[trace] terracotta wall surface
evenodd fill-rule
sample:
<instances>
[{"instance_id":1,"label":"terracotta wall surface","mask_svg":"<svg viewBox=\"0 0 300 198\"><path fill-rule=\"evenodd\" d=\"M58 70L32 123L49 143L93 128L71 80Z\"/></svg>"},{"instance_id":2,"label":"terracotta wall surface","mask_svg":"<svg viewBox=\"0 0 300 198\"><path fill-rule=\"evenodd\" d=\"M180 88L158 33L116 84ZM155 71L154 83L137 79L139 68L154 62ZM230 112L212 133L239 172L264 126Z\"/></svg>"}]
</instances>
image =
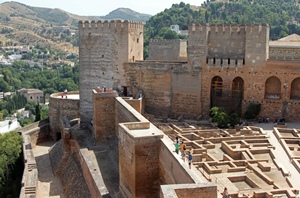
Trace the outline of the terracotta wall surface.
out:
<instances>
[{"instance_id":1,"label":"terracotta wall surface","mask_svg":"<svg viewBox=\"0 0 300 198\"><path fill-rule=\"evenodd\" d=\"M202 93L202 99L201 97L203 113L206 117L209 113L211 97L210 93L211 89L211 82L214 76L218 76L222 78L223 82L232 82L237 77L241 77L244 81L244 87L242 107L242 115L246 110L247 106L251 103L261 103L262 108L259 116L266 117L272 119L276 117L280 118L284 116L289 121L295 121L300 120L300 112L298 107L300 104L300 100L290 100L291 88L292 81L300 77L300 73L297 68L299 63L294 62L272 61L267 61L266 65L257 67L245 66L240 68L212 67L208 66L203 70ZM270 77L275 77L279 79L280 83L279 91L280 95L279 99L265 98L266 86L266 82ZM267 88L272 90L275 85L272 84ZM274 90L278 90L277 86Z\"/></svg>"},{"instance_id":2,"label":"terracotta wall surface","mask_svg":"<svg viewBox=\"0 0 300 198\"><path fill-rule=\"evenodd\" d=\"M105 92L97 93L94 89L93 92L93 132L96 142L105 141L106 139L111 137L116 134L115 131L116 131L115 126L115 97L117 97L119 93L115 92Z\"/></svg>"}]
</instances>

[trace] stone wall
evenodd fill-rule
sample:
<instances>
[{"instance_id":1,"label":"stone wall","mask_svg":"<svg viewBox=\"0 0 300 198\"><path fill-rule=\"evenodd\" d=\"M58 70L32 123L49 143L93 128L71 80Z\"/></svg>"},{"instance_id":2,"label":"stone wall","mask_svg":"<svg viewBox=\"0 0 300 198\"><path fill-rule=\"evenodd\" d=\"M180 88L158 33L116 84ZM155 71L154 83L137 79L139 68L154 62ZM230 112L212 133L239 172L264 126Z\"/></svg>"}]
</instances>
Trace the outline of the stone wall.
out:
<instances>
[{"instance_id":1,"label":"stone wall","mask_svg":"<svg viewBox=\"0 0 300 198\"><path fill-rule=\"evenodd\" d=\"M269 59L274 60L288 60L295 61L300 60L300 48L298 47L288 47L270 46L269 51Z\"/></svg>"},{"instance_id":2,"label":"stone wall","mask_svg":"<svg viewBox=\"0 0 300 198\"><path fill-rule=\"evenodd\" d=\"M61 120L61 124L60 126L62 133L62 140L56 142L54 146L49 150L49 155L51 162L53 172L60 177L63 186L64 192L65 197L84 197L101 198L102 196L100 190L100 188L104 189L105 187L100 184L99 179L101 177L96 170L96 168L92 161L87 149L80 149L78 144L76 140L71 139L71 126L67 118L63 117Z\"/></svg>"},{"instance_id":3,"label":"stone wall","mask_svg":"<svg viewBox=\"0 0 300 198\"><path fill-rule=\"evenodd\" d=\"M172 39L165 40L151 39L149 43L149 60L154 60L173 61L187 61L187 41L185 40L175 39L170 40Z\"/></svg>"},{"instance_id":4,"label":"stone wall","mask_svg":"<svg viewBox=\"0 0 300 198\"><path fill-rule=\"evenodd\" d=\"M162 185L161 187L160 198L176 198L174 197L182 198L186 197L193 198L199 198L199 194L202 197L207 197L214 198L218 197L217 192L217 187L214 185L210 183L202 183L200 184L191 184L171 185Z\"/></svg>"},{"instance_id":5,"label":"stone wall","mask_svg":"<svg viewBox=\"0 0 300 198\"><path fill-rule=\"evenodd\" d=\"M23 140L22 149L23 151L24 169L21 183L20 198L28 198L37 197L38 193L38 172L36 164L36 161L32 150L31 141L30 135L22 134Z\"/></svg>"},{"instance_id":6,"label":"stone wall","mask_svg":"<svg viewBox=\"0 0 300 198\"><path fill-rule=\"evenodd\" d=\"M79 60L80 64L79 71L79 87L81 96L80 105L80 111L81 125L84 127L88 125L92 118L92 94L91 89L95 88L99 86L104 86L115 89L119 86L126 86L124 76L124 70L122 66L123 62L132 62L143 59L143 24L125 21L116 20L110 22L106 21L102 22L101 21L95 22L79 22Z\"/></svg>"},{"instance_id":7,"label":"stone wall","mask_svg":"<svg viewBox=\"0 0 300 198\"><path fill-rule=\"evenodd\" d=\"M66 98L61 98L62 93L55 93L50 96L49 105L49 114L48 112L51 132L51 136L54 140L58 140L58 135L61 136L60 125L60 118L64 116L67 116L69 120L73 119L78 118L80 114L79 111L80 100L79 99L71 98L72 97ZM78 92L68 92L68 96L73 94L77 95L80 93Z\"/></svg>"},{"instance_id":8,"label":"stone wall","mask_svg":"<svg viewBox=\"0 0 300 198\"><path fill-rule=\"evenodd\" d=\"M120 188L126 197L157 197L159 192L159 151L160 139L162 136L162 132L158 131L151 130L149 121L145 123L141 122L137 123L120 124L119 133L119 154Z\"/></svg>"},{"instance_id":9,"label":"stone wall","mask_svg":"<svg viewBox=\"0 0 300 198\"><path fill-rule=\"evenodd\" d=\"M135 109L135 110L141 114L142 114L143 108L143 102L142 98L137 99L129 98L128 99L124 98L125 101Z\"/></svg>"},{"instance_id":10,"label":"stone wall","mask_svg":"<svg viewBox=\"0 0 300 198\"><path fill-rule=\"evenodd\" d=\"M201 89L201 74L192 72L191 73L187 72L187 66L188 65L176 62L173 63L169 62L148 62L128 63L124 64L126 71L126 75L128 79L127 83L133 85L129 87L135 95L138 89L143 91L145 103L145 111L162 117L185 115L187 116L192 115L200 115L201 113L200 97Z\"/></svg>"},{"instance_id":11,"label":"stone wall","mask_svg":"<svg viewBox=\"0 0 300 198\"><path fill-rule=\"evenodd\" d=\"M297 68L299 64L295 62L272 61L268 60L265 65L252 67L246 65L242 68L231 68L223 67L217 68L208 66L203 70L202 93L202 99L201 97L203 114L208 117L211 106L211 82L214 76L218 76L222 78L223 82L232 82L237 77L241 77L244 81L242 107L242 116L250 103L259 103L263 105L259 116L272 118L279 117L277 118L285 117L289 121L296 121L300 119L300 111L299 109L300 101L290 99L292 81L299 77L300 73ZM265 92L269 91L265 89L273 89L274 84L269 85L269 87L266 86L266 81L271 77L275 77L279 79L280 83L279 88L274 86L274 90L279 90L280 96L278 99L266 98ZM225 105L230 105L229 100Z\"/></svg>"},{"instance_id":12,"label":"stone wall","mask_svg":"<svg viewBox=\"0 0 300 198\"><path fill-rule=\"evenodd\" d=\"M96 142L104 141L109 138L116 134L115 131L116 131L115 126L115 99L118 95L119 94L115 91L111 92L99 92L99 93L94 90L93 91L93 134L95 138Z\"/></svg>"}]
</instances>

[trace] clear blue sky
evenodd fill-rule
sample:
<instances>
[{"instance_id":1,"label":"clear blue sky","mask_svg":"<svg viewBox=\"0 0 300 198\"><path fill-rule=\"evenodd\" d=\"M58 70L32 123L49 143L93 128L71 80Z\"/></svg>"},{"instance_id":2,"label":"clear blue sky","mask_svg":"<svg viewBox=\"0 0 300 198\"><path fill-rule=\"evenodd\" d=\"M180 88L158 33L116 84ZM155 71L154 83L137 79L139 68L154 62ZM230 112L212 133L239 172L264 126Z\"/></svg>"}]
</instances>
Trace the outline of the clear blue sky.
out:
<instances>
[{"instance_id":1,"label":"clear blue sky","mask_svg":"<svg viewBox=\"0 0 300 198\"><path fill-rule=\"evenodd\" d=\"M173 4L182 2L200 6L205 0L14 0L16 1L30 6L52 8L59 8L68 12L79 15L86 15L101 16L106 15L110 12L116 9L121 7L125 8L129 8L135 11L142 13L154 15L162 11L166 8L170 8ZM3 0L0 0L0 3L7 2Z\"/></svg>"}]
</instances>

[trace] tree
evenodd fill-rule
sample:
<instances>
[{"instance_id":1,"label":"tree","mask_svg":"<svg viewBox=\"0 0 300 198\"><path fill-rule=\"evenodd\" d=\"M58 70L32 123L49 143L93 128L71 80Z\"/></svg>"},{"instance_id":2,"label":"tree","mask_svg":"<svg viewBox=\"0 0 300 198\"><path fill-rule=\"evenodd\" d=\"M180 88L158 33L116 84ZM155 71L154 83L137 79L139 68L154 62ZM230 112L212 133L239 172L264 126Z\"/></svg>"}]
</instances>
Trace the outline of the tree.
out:
<instances>
[{"instance_id":1,"label":"tree","mask_svg":"<svg viewBox=\"0 0 300 198\"><path fill-rule=\"evenodd\" d=\"M228 128L228 117L229 119L228 115L223 108L216 107L212 107L210 111L211 113L212 119L213 117L213 122L217 122L217 126L220 128Z\"/></svg>"},{"instance_id":2,"label":"tree","mask_svg":"<svg viewBox=\"0 0 300 198\"><path fill-rule=\"evenodd\" d=\"M4 197L4 195L2 195L3 190L4 191L3 187L8 179L9 179L10 172L17 159L18 159L22 150L22 138L18 133L14 132L8 132L10 133L0 134L0 185L0 197Z\"/></svg>"},{"instance_id":3,"label":"tree","mask_svg":"<svg viewBox=\"0 0 300 198\"><path fill-rule=\"evenodd\" d=\"M236 124L237 125L240 121L240 119L237 113L232 113L229 115L229 119L230 125L233 129L234 128Z\"/></svg>"},{"instance_id":4,"label":"tree","mask_svg":"<svg viewBox=\"0 0 300 198\"><path fill-rule=\"evenodd\" d=\"M37 103L35 107L35 113L36 117L35 118L35 122L42 120L41 119L41 112L39 103Z\"/></svg>"}]
</instances>

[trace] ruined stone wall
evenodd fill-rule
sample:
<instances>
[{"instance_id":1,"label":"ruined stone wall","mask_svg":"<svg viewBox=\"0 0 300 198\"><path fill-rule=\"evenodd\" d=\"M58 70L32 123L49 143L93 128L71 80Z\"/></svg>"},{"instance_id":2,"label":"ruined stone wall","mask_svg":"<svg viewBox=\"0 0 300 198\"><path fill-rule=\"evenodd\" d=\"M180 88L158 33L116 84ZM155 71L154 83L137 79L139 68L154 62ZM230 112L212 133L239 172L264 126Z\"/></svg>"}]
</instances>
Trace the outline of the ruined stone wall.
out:
<instances>
[{"instance_id":1,"label":"ruined stone wall","mask_svg":"<svg viewBox=\"0 0 300 198\"><path fill-rule=\"evenodd\" d=\"M134 23L126 21L122 22L118 20L110 22L106 21L103 22L99 21L97 23L93 21L91 23L87 22L79 22L79 61L80 65L79 70L79 87L81 96L80 101L80 111L81 125L84 127L88 125L92 118L92 96L91 89L95 88L99 86L104 86L115 89L119 86L126 86L124 77L124 71L122 65L125 62L138 60L142 60L143 56L143 23Z\"/></svg>"},{"instance_id":2,"label":"ruined stone wall","mask_svg":"<svg viewBox=\"0 0 300 198\"><path fill-rule=\"evenodd\" d=\"M173 115L175 116L182 115L199 115L201 112L200 100L201 86L201 74L191 72L187 72L187 66L181 63L159 62L161 63L149 61L141 63L128 63L124 64L126 71L126 76L129 84L134 85L130 87L133 91L141 89L143 92L145 103L145 111L159 116L166 117Z\"/></svg>"},{"instance_id":3,"label":"ruined stone wall","mask_svg":"<svg viewBox=\"0 0 300 198\"><path fill-rule=\"evenodd\" d=\"M79 107L80 103L79 99L66 98L62 98L59 96L63 93L55 93L50 96L49 105L49 114L48 112L51 133L51 137L55 140L58 138L56 137L57 133L61 133L60 130L60 118L64 116L67 116L70 120L73 119L78 118L80 114L79 111ZM74 94L80 94L77 92L68 92L69 95Z\"/></svg>"},{"instance_id":4,"label":"ruined stone wall","mask_svg":"<svg viewBox=\"0 0 300 198\"><path fill-rule=\"evenodd\" d=\"M186 40L174 39L165 40L151 39L149 43L149 60L154 60L173 61L180 61L187 57L187 45Z\"/></svg>"},{"instance_id":5,"label":"ruined stone wall","mask_svg":"<svg viewBox=\"0 0 300 198\"><path fill-rule=\"evenodd\" d=\"M269 51L269 59L272 60L290 60L299 61L300 59L300 48L294 47L275 47L270 46Z\"/></svg>"},{"instance_id":6,"label":"ruined stone wall","mask_svg":"<svg viewBox=\"0 0 300 198\"><path fill-rule=\"evenodd\" d=\"M93 91L93 130L94 128L93 134L95 138L96 142L104 141L109 138L115 135L115 130L116 132L115 125L115 99L118 95L118 93L114 91L112 92L101 92L99 93L94 90Z\"/></svg>"},{"instance_id":7,"label":"ruined stone wall","mask_svg":"<svg viewBox=\"0 0 300 198\"><path fill-rule=\"evenodd\" d=\"M224 82L232 82L237 77L241 77L244 81L244 89L242 107L242 114L244 114L248 105L251 103L259 103L263 105L259 116L272 118L276 117L280 118L284 115L287 121L295 121L300 120L300 112L299 108L300 102L299 100L290 100L291 88L292 81L300 76L300 73L298 69L300 63L284 61L267 61L266 65L251 67L253 66L244 66L243 68L217 67L212 67L208 66L203 70L202 93L202 108L204 116L208 117L211 102L210 101L211 82L213 77L217 76L221 77ZM266 81L271 77L275 77L279 79L280 83L280 87L272 87L274 84L269 85L268 89L279 90L279 99L265 98L266 86Z\"/></svg>"}]
</instances>

